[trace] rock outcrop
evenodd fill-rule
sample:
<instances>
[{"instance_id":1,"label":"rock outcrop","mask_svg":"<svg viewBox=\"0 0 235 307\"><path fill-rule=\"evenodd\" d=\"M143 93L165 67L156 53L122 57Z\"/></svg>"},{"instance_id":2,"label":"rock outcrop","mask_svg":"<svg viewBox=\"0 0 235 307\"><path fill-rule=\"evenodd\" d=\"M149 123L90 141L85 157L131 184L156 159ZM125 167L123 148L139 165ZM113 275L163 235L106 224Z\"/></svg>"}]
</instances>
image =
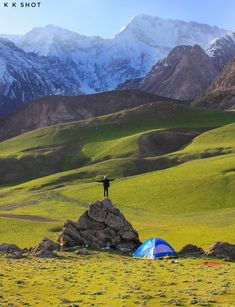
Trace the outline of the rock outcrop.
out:
<instances>
[{"instance_id":1,"label":"rock outcrop","mask_svg":"<svg viewBox=\"0 0 235 307\"><path fill-rule=\"evenodd\" d=\"M58 251L60 248L59 244L54 242L51 240L47 238L44 238L37 246L32 249L32 254L33 254L40 258L53 258L57 256L56 252L54 251Z\"/></svg>"},{"instance_id":2,"label":"rock outcrop","mask_svg":"<svg viewBox=\"0 0 235 307\"><path fill-rule=\"evenodd\" d=\"M80 217L76 223L69 220L65 222L63 229L58 239L59 244L64 247L85 246L94 247L100 249L108 249L112 248L121 251L125 251L125 252L134 250L140 243L137 231L132 226L125 218L118 208L114 207L112 203L109 199L105 199L102 201L98 201L94 204L90 204L89 209Z\"/></svg>"},{"instance_id":3,"label":"rock outcrop","mask_svg":"<svg viewBox=\"0 0 235 307\"><path fill-rule=\"evenodd\" d=\"M206 256L213 257L222 258L231 261L231 260L235 260L235 244L233 244L225 242L216 242L210 246L208 250L205 254Z\"/></svg>"}]
</instances>

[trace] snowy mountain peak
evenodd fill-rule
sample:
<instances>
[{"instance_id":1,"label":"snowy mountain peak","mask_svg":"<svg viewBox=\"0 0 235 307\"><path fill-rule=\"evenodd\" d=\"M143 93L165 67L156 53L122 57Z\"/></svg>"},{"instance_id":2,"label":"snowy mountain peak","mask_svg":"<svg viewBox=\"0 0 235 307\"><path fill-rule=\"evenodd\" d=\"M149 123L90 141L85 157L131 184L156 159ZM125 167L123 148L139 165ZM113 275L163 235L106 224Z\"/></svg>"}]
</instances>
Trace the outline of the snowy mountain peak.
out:
<instances>
[{"instance_id":1,"label":"snowy mountain peak","mask_svg":"<svg viewBox=\"0 0 235 307\"><path fill-rule=\"evenodd\" d=\"M88 37L68 30L60 27L48 24L50 25L43 27L36 27L31 30L25 34L17 44L21 48L28 52L32 52L41 55L46 56L50 55L54 56L61 55L60 48L66 48L71 47L72 49L79 48L86 48L98 43L103 40L98 37Z\"/></svg>"},{"instance_id":2,"label":"snowy mountain peak","mask_svg":"<svg viewBox=\"0 0 235 307\"><path fill-rule=\"evenodd\" d=\"M206 49L205 49L207 54L211 57L212 57L216 65L220 67L221 68L223 68L225 64L233 58L235 54L235 32L231 32L226 35L215 39L207 45Z\"/></svg>"},{"instance_id":3,"label":"snowy mountain peak","mask_svg":"<svg viewBox=\"0 0 235 307\"><path fill-rule=\"evenodd\" d=\"M116 36L116 37L120 37L133 38L137 40L156 45L160 46L164 45L165 47L172 48L179 44L192 45L196 43L203 47L204 47L212 40L217 37L220 37L226 34L228 31L217 27L199 23L195 22L187 22L179 20L165 19L158 17L142 14L134 17L131 20Z\"/></svg>"},{"instance_id":4,"label":"snowy mountain peak","mask_svg":"<svg viewBox=\"0 0 235 307\"><path fill-rule=\"evenodd\" d=\"M235 32L230 32L226 35L221 37L216 38L209 43L206 48L208 55L213 56L214 51L218 49L221 49L227 46L230 46L235 45Z\"/></svg>"},{"instance_id":5,"label":"snowy mountain peak","mask_svg":"<svg viewBox=\"0 0 235 307\"><path fill-rule=\"evenodd\" d=\"M49 24L43 27L36 27L34 28L30 31L26 33L24 37L26 38L30 37L34 35L44 36L45 39L52 39L56 37L60 38L62 40L67 40L71 38L79 38L83 36L79 34L57 26L50 24Z\"/></svg>"}]
</instances>

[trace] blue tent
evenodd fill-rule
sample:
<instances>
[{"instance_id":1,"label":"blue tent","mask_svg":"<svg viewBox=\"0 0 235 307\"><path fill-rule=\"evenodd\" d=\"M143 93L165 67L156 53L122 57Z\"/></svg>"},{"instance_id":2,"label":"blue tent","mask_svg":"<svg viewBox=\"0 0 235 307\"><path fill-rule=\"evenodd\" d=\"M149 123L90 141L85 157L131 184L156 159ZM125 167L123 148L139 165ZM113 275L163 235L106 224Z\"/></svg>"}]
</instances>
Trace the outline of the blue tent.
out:
<instances>
[{"instance_id":1,"label":"blue tent","mask_svg":"<svg viewBox=\"0 0 235 307\"><path fill-rule=\"evenodd\" d=\"M151 259L160 258L168 256L169 257L173 257L177 256L176 252L174 250L165 240L158 238L151 238L146 241L138 247L138 249L134 252L133 256L135 257L142 258L147 258Z\"/></svg>"}]
</instances>

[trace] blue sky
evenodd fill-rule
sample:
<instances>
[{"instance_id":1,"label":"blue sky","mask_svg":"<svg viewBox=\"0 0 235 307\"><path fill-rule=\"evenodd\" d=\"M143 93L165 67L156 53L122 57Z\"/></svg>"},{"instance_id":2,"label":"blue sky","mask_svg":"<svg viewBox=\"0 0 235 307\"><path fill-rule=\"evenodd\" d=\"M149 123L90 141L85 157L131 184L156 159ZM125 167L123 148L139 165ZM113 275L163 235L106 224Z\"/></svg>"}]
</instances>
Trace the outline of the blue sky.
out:
<instances>
[{"instance_id":1,"label":"blue sky","mask_svg":"<svg viewBox=\"0 0 235 307\"><path fill-rule=\"evenodd\" d=\"M25 33L36 26L43 26L48 24L52 24L66 28L89 36L98 35L102 37L112 37L134 16L142 13L166 18L179 19L187 21L191 20L218 26L231 30L235 30L235 20L234 16L235 10L235 0L41 0L41 7L42 8L3 8L4 1L0 0L0 33L15 34L20 34ZM17 0L18 4L23 0ZM34 0L36 3L40 0ZM28 2L33 0L25 1Z\"/></svg>"}]
</instances>

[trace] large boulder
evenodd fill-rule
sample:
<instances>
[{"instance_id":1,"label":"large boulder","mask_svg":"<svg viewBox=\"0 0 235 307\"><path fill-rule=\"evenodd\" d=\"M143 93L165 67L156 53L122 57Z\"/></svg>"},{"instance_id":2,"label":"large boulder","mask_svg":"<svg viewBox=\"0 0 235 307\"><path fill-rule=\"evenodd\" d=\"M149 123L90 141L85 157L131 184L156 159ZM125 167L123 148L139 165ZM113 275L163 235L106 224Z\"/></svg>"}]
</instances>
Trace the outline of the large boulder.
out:
<instances>
[{"instance_id":1,"label":"large boulder","mask_svg":"<svg viewBox=\"0 0 235 307\"><path fill-rule=\"evenodd\" d=\"M40 258L53 258L57 256L55 251L57 251L60 249L60 245L47 238L44 238L37 246L32 249L32 254L33 254Z\"/></svg>"},{"instance_id":2,"label":"large boulder","mask_svg":"<svg viewBox=\"0 0 235 307\"><path fill-rule=\"evenodd\" d=\"M69 220L65 222L63 229L58 238L59 245L64 247L85 246L94 247L100 249L107 249L112 248L121 251L131 251L137 248L140 243L138 233L125 218L118 208L115 207L109 199L105 199L102 201L98 201L94 204L90 204L88 210L80 217L76 223Z\"/></svg>"},{"instance_id":3,"label":"large boulder","mask_svg":"<svg viewBox=\"0 0 235 307\"><path fill-rule=\"evenodd\" d=\"M230 243L224 242L216 242L210 246L208 250L205 254L206 256L213 257L222 258L228 260L235 260L235 245Z\"/></svg>"}]
</instances>

